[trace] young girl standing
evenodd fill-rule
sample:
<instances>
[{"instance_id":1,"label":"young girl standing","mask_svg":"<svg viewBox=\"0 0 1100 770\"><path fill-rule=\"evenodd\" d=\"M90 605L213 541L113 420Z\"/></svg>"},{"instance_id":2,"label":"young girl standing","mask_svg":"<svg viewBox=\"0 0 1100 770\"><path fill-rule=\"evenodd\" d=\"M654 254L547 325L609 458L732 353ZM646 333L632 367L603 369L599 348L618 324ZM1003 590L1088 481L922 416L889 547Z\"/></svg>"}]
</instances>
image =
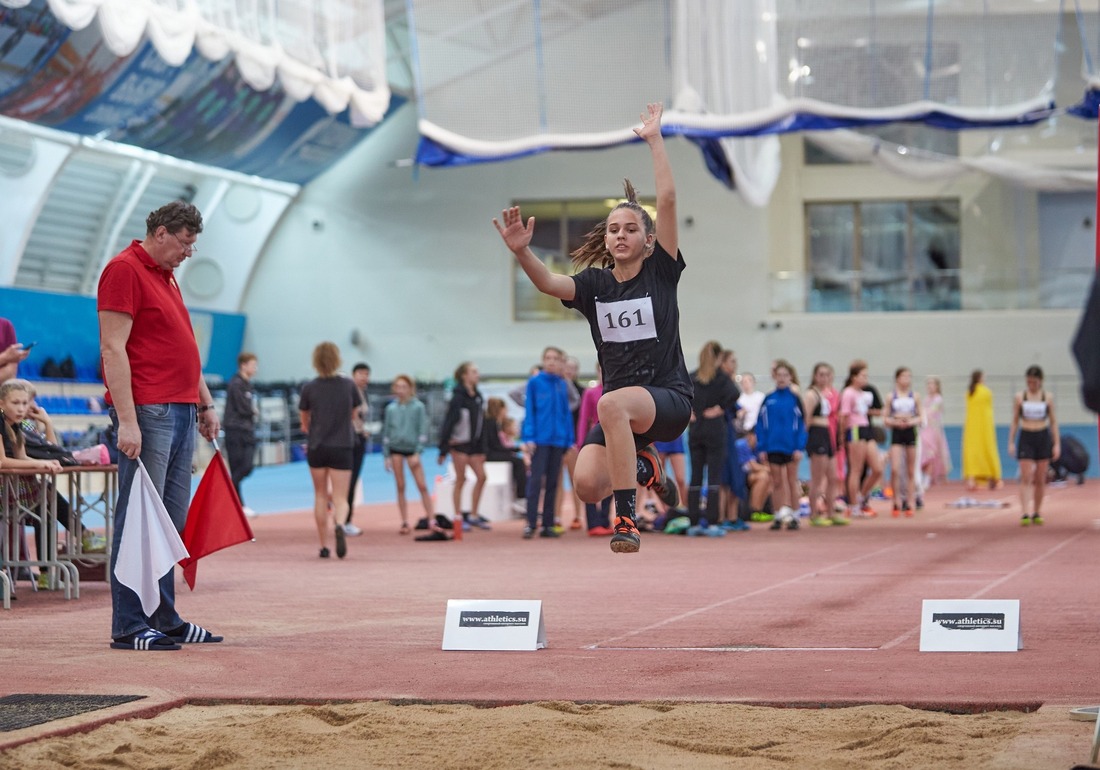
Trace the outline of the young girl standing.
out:
<instances>
[{"instance_id":1,"label":"young girl standing","mask_svg":"<svg viewBox=\"0 0 1100 770\"><path fill-rule=\"evenodd\" d=\"M301 427L308 437L307 460L314 489L314 515L320 545L319 558L329 558L327 532L333 531L337 557L342 559L347 555L345 526L350 509L348 501L353 455L354 436L353 417L363 398L352 380L337 373L341 363L339 348L334 343L327 341L316 345L311 361L319 376L305 384L300 392L298 405Z\"/></svg>"},{"instance_id":2,"label":"young girl standing","mask_svg":"<svg viewBox=\"0 0 1100 770\"><path fill-rule=\"evenodd\" d=\"M1043 524L1041 510L1049 463L1060 456L1060 437L1052 396L1042 388L1043 372L1039 366L1033 365L1026 370L1026 389L1016 395L1008 441L1008 452L1017 458L1020 470L1020 498L1022 513L1021 525L1025 526Z\"/></svg>"},{"instance_id":3,"label":"young girl standing","mask_svg":"<svg viewBox=\"0 0 1100 770\"><path fill-rule=\"evenodd\" d=\"M877 452L868 414L874 398L873 394L865 388L868 382L868 366L865 361L857 360L851 363L848 377L841 395L838 431L845 443L847 462L846 489L850 516L876 516L869 503L870 493L881 476L882 468L875 460ZM863 474L866 466L872 471L864 479Z\"/></svg>"},{"instance_id":4,"label":"young girl standing","mask_svg":"<svg viewBox=\"0 0 1100 770\"><path fill-rule=\"evenodd\" d=\"M394 474L399 512L401 520L400 534L404 535L410 532L405 491L405 465L407 464L420 495L425 517L430 521L433 516L433 507L426 483L420 455L427 440L428 428L428 417L423 403L416 398L415 382L407 375L399 374L392 383L391 390L395 398L386 405L383 417L382 442L385 470Z\"/></svg>"},{"instance_id":5,"label":"young girl standing","mask_svg":"<svg viewBox=\"0 0 1100 770\"><path fill-rule=\"evenodd\" d=\"M926 379L926 398L924 404L924 413L925 423L920 432L919 438L922 487L926 488L932 484L945 482L952 467L950 451L947 442L944 427L942 386L938 377L931 376Z\"/></svg>"},{"instance_id":6,"label":"young girl standing","mask_svg":"<svg viewBox=\"0 0 1100 770\"><path fill-rule=\"evenodd\" d=\"M755 429L757 441L756 450L761 462L768 465L772 480L772 498L775 516L771 529L780 529L785 522L790 530L799 529L797 509L799 502L793 491L797 486L799 465L807 439L807 434L802 402L792 387L792 372L789 364L780 360L773 367L776 388L764 398Z\"/></svg>"},{"instance_id":7,"label":"young girl standing","mask_svg":"<svg viewBox=\"0 0 1100 770\"><path fill-rule=\"evenodd\" d=\"M619 203L572 256L575 264L584 269L572 276L554 275L529 247L534 229L534 217L523 222L518 206L506 209L494 223L503 240L536 288L582 313L588 321L604 376L604 393L598 404L599 424L591 430L577 459L576 490L583 501L595 503L613 492L617 509L610 549L622 553L638 552L640 543L636 521L636 483L653 488L666 505L675 506L679 499L675 486L667 484L652 441L671 440L683 433L690 419L692 390L680 343L677 286L684 264L678 249L678 227L673 176L661 133L662 104L650 104L636 133L650 147L657 193L657 223L637 202L633 187L626 182L627 201Z\"/></svg>"},{"instance_id":8,"label":"young girl standing","mask_svg":"<svg viewBox=\"0 0 1100 770\"><path fill-rule=\"evenodd\" d=\"M480 499L486 480L484 464L486 459L487 445L484 416L484 399L477 387L480 381L480 371L474 363L467 361L461 363L454 372L455 385L441 429L438 460L439 464L443 464L448 454L452 457L455 473L453 500L456 533L460 536L463 522L475 523L480 527L483 522L478 513ZM466 470L467 466L475 473L475 479L471 499L471 511L462 511L461 504L463 489L466 483Z\"/></svg>"},{"instance_id":9,"label":"young girl standing","mask_svg":"<svg viewBox=\"0 0 1100 770\"><path fill-rule=\"evenodd\" d=\"M890 462L891 468L891 485L893 493L893 516L897 517L903 513L907 517L914 515L909 503L911 493L919 494L919 483L917 479L917 430L922 421L921 398L912 391L912 370L901 366L895 372L895 386L886 405L885 423L891 430Z\"/></svg>"},{"instance_id":10,"label":"young girl standing","mask_svg":"<svg viewBox=\"0 0 1100 770\"><path fill-rule=\"evenodd\" d=\"M848 523L845 519L833 516L838 484L834 460L835 444L829 427L830 417L834 410L832 382L833 369L828 363L817 363L813 370L812 383L803 396L803 408L807 423L806 451L810 459L811 480L809 489L811 524L817 526L842 525Z\"/></svg>"}]
</instances>

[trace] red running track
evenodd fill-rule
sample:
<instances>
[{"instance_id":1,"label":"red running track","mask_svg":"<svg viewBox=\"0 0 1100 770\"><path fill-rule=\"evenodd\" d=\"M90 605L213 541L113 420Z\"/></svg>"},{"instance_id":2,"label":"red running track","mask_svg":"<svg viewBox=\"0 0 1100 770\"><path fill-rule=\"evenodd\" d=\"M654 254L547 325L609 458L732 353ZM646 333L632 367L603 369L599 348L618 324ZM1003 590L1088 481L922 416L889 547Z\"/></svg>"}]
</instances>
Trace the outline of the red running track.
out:
<instances>
[{"instance_id":1,"label":"red running track","mask_svg":"<svg viewBox=\"0 0 1100 770\"><path fill-rule=\"evenodd\" d=\"M954 509L946 505L967 493L957 484L931 490L925 510L908 520L889 517L888 503L879 503L880 517L843 527L771 532L765 524L720 538L644 535L639 555L612 554L605 540L569 531L560 540L521 540L519 520L468 533L462 542L422 543L398 534L396 507L364 506L355 517L367 533L350 541L347 560L319 560L310 512L269 515L253 520L257 540L203 559L193 595L180 580L177 604L183 616L227 637L223 644L189 646L178 652L146 653L109 650L110 600L105 583L83 582L80 600L66 601L60 592L31 593L23 583L11 611L0 611L3 693L144 694L148 699L109 711L136 713L194 700L311 701L334 699L397 699L502 703L542 700L607 701L669 700L812 706L899 704L965 711L1055 705L1079 706L1100 703L1100 599L1094 567L1100 540L1100 509L1094 484L1050 489L1043 527L1020 528L1013 486L974 495L985 501L1007 501L1010 507ZM1024 649L1014 653L919 653L920 602L925 599L1020 599ZM445 603L452 598L541 599L550 647L536 652L442 652ZM0 746L22 740L26 730L0 737Z\"/></svg>"}]
</instances>

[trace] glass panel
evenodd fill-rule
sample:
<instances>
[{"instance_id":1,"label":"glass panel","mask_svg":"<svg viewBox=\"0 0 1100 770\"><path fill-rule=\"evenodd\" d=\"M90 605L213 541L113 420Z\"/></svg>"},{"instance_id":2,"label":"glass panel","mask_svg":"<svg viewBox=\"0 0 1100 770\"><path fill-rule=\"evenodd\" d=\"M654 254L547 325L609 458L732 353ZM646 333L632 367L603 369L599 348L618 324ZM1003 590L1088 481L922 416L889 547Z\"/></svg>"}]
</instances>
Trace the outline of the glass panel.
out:
<instances>
[{"instance_id":1,"label":"glass panel","mask_svg":"<svg viewBox=\"0 0 1100 770\"><path fill-rule=\"evenodd\" d=\"M907 309L908 285L906 266L907 240L907 207L905 202L887 201L863 203L860 207L860 268L861 286L860 309L867 311L895 311Z\"/></svg>"},{"instance_id":2,"label":"glass panel","mask_svg":"<svg viewBox=\"0 0 1100 770\"><path fill-rule=\"evenodd\" d=\"M854 250L855 204L807 204L806 211L808 226L808 265L811 278L807 306L808 312L846 312L856 309L853 301L856 282Z\"/></svg>"},{"instance_id":3,"label":"glass panel","mask_svg":"<svg viewBox=\"0 0 1100 770\"><path fill-rule=\"evenodd\" d=\"M960 269L960 202L953 200L915 202L912 205L913 261L913 290L914 310L961 310Z\"/></svg>"}]
</instances>

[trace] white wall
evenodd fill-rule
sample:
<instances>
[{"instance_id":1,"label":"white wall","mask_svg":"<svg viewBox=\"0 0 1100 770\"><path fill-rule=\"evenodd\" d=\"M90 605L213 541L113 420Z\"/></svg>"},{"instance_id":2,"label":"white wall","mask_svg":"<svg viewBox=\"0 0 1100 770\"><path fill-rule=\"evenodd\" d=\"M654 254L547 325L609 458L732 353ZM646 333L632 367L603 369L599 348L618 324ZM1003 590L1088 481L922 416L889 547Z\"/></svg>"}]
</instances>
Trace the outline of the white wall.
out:
<instances>
[{"instance_id":1,"label":"white wall","mask_svg":"<svg viewBox=\"0 0 1100 770\"><path fill-rule=\"evenodd\" d=\"M411 109L403 111L329 174L311 184L281 222L248 290L243 309L249 319L245 345L259 353L264 378L308 377L311 347L325 338L340 344L346 361L365 357L381 380L403 371L429 379L443 379L464 359L476 360L485 375L517 375L526 372L546 344L557 344L581 359L585 371L594 371L594 351L585 322L512 322L512 260L490 220L514 199L619 196L624 176L629 176L642 195L654 193L649 152L640 144L602 152L558 153L510 162L451 169L421 169L416 180L408 168L390 168L390 162L414 154L415 126ZM754 331L767 306L758 284L767 268L766 212L749 208L707 174L697 151L683 140L669 140L678 185L682 251L688 267L681 282L682 335L689 361L705 340L714 337L732 344ZM361 330L366 346L357 350L349 343L353 329Z\"/></svg>"}]
</instances>

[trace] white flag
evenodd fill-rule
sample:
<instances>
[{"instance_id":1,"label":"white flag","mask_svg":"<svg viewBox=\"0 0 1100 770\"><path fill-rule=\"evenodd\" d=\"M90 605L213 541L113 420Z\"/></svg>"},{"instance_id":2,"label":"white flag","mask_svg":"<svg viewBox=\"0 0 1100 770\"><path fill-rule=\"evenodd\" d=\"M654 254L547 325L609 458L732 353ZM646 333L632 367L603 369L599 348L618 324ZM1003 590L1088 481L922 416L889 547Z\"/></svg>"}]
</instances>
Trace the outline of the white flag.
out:
<instances>
[{"instance_id":1,"label":"white flag","mask_svg":"<svg viewBox=\"0 0 1100 770\"><path fill-rule=\"evenodd\" d=\"M132 589L139 596L145 616L151 616L160 603L159 579L171 570L177 562L189 555L146 469L139 459L138 468L131 486L115 569L115 578L122 584Z\"/></svg>"}]
</instances>

